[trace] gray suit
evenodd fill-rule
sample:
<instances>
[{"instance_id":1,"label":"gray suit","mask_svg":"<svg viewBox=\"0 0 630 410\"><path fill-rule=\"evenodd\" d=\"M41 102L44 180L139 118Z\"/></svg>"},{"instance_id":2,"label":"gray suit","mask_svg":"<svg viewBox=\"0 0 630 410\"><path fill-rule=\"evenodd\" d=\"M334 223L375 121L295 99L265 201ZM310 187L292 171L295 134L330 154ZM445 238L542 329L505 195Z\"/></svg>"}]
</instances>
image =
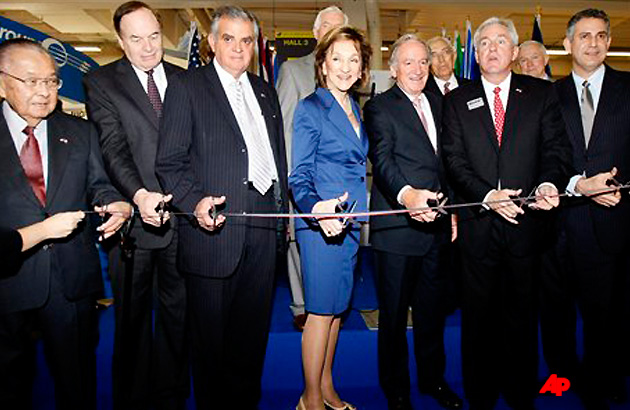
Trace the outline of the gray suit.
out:
<instances>
[{"instance_id":1,"label":"gray suit","mask_svg":"<svg viewBox=\"0 0 630 410\"><path fill-rule=\"evenodd\" d=\"M281 66L276 87L283 116L283 121L288 170L292 169L291 153L292 149L293 119L295 110L299 101L315 91L315 56L314 52L300 58L284 62ZM293 224L291 220L290 227L290 240L288 254L288 274L290 282L293 301L292 308L294 315L304 313L304 299L299 255L296 244Z\"/></svg>"}]
</instances>

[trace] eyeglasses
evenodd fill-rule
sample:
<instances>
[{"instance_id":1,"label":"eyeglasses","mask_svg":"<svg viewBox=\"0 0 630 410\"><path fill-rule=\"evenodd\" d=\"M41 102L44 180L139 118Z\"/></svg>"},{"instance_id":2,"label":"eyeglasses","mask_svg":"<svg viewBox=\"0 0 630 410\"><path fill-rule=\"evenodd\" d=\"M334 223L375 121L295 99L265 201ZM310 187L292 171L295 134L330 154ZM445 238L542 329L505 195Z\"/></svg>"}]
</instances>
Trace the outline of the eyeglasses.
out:
<instances>
[{"instance_id":1,"label":"eyeglasses","mask_svg":"<svg viewBox=\"0 0 630 410\"><path fill-rule=\"evenodd\" d=\"M63 83L61 79L57 77L43 78L28 78L24 79L11 74L5 71L0 71L0 73L4 74L10 77L23 83L30 88L35 88L42 84L49 89L60 89Z\"/></svg>"}]
</instances>

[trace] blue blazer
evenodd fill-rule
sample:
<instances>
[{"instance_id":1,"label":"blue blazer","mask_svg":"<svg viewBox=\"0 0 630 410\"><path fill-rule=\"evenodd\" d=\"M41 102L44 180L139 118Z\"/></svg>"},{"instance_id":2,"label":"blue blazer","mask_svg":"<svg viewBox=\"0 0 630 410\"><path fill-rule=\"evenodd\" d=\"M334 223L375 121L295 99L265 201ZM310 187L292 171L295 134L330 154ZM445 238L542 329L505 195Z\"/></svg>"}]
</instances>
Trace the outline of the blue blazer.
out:
<instances>
[{"instance_id":1,"label":"blue blazer","mask_svg":"<svg viewBox=\"0 0 630 410\"><path fill-rule=\"evenodd\" d=\"M317 202L338 197L347 191L349 195L348 202L357 201L356 211L367 211L366 165L368 146L368 140L362 122L359 138L342 108L337 102L328 89L317 88L315 92L299 102L294 117L292 160L293 167L289 177L289 184L297 209L303 213L309 213ZM351 100L355 117L360 119L360 108L355 101ZM305 222L299 219L296 226L304 226Z\"/></svg>"}]
</instances>

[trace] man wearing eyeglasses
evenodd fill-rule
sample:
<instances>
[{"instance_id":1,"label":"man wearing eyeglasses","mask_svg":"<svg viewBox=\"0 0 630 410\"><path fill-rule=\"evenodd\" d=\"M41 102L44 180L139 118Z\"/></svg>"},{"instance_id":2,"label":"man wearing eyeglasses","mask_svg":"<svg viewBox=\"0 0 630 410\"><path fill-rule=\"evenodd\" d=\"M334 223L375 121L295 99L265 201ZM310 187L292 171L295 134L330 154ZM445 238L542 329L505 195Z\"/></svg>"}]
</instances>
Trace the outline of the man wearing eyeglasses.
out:
<instances>
[{"instance_id":1,"label":"man wearing eyeglasses","mask_svg":"<svg viewBox=\"0 0 630 410\"><path fill-rule=\"evenodd\" d=\"M110 270L115 300L116 326L112 368L114 409L147 409L153 402L160 409L182 409L188 394L188 369L185 348L185 324L186 298L184 282L176 267L176 259L178 236L176 219L158 211L159 207L170 202L171 196L163 191L155 174L155 161L162 110L162 103L168 84L181 69L163 60L162 35L158 13L143 2L132 1L120 5L113 15L113 22L124 57L98 69L85 77L88 117L97 125L105 165L114 185L138 208L140 217L133 221L131 236L135 241L136 248L131 258L124 259L120 247L115 243L110 244ZM153 298L154 283L157 289L157 298ZM152 319L155 310L155 327Z\"/></svg>"},{"instance_id":2,"label":"man wearing eyeglasses","mask_svg":"<svg viewBox=\"0 0 630 410\"><path fill-rule=\"evenodd\" d=\"M37 43L23 38L0 43L0 96L4 99L0 112L0 191L0 227L16 229L45 220L48 216L70 211L97 211L112 215L108 221L96 227L91 218L87 218L65 238L47 240L22 254L18 273L0 281L0 409L19 409L30 408L35 350L31 332L41 330L47 361L55 383L56 408L61 409L96 409L96 364L95 349L98 336L97 331L96 299L103 292L99 259L95 245L97 235L107 238L114 234L131 213L131 207L111 185L104 169L95 129L88 122L55 110L59 84L54 59Z\"/></svg>"}]
</instances>

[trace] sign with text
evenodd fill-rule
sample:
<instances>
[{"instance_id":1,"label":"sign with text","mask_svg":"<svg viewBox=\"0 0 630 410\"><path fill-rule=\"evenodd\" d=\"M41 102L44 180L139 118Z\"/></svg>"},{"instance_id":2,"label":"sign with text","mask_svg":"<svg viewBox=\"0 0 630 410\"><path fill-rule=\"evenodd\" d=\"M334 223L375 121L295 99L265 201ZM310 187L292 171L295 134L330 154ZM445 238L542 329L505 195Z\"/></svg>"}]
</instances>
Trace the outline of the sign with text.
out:
<instances>
[{"instance_id":1,"label":"sign with text","mask_svg":"<svg viewBox=\"0 0 630 410\"><path fill-rule=\"evenodd\" d=\"M287 60L301 57L311 53L314 49L317 42L313 35L313 31L286 31L284 32L276 32L275 41L275 50L277 54L276 67L279 68L282 63Z\"/></svg>"}]
</instances>

